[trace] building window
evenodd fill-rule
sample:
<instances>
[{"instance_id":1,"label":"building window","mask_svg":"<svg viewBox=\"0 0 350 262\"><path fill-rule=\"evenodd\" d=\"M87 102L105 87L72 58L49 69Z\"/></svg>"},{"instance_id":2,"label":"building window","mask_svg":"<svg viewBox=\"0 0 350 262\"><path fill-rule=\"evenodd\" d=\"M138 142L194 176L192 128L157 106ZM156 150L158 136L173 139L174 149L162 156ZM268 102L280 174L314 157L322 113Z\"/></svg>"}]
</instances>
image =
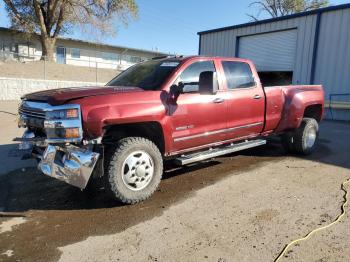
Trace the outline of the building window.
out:
<instances>
[{"instance_id":1,"label":"building window","mask_svg":"<svg viewBox=\"0 0 350 262\"><path fill-rule=\"evenodd\" d=\"M21 56L34 57L35 49L34 45L31 43L27 43L25 44L18 44L16 45L17 53Z\"/></svg>"},{"instance_id":2,"label":"building window","mask_svg":"<svg viewBox=\"0 0 350 262\"><path fill-rule=\"evenodd\" d=\"M141 57L136 56L132 56L126 55L125 57L125 61L129 62L130 63L140 63L142 61Z\"/></svg>"},{"instance_id":3,"label":"building window","mask_svg":"<svg viewBox=\"0 0 350 262\"><path fill-rule=\"evenodd\" d=\"M141 61L141 57L131 56L130 61L133 63L140 63Z\"/></svg>"},{"instance_id":4,"label":"building window","mask_svg":"<svg viewBox=\"0 0 350 262\"><path fill-rule=\"evenodd\" d=\"M11 44L8 43L4 43L2 47L2 50L6 52L8 52L12 51L11 48L12 50Z\"/></svg>"},{"instance_id":5,"label":"building window","mask_svg":"<svg viewBox=\"0 0 350 262\"><path fill-rule=\"evenodd\" d=\"M71 48L71 57L74 58L80 58L80 49L76 48Z\"/></svg>"},{"instance_id":6,"label":"building window","mask_svg":"<svg viewBox=\"0 0 350 262\"><path fill-rule=\"evenodd\" d=\"M141 58L142 57L132 56L131 55L130 61L133 63L140 63L142 61Z\"/></svg>"},{"instance_id":7,"label":"building window","mask_svg":"<svg viewBox=\"0 0 350 262\"><path fill-rule=\"evenodd\" d=\"M102 53L102 59L110 61L117 61L119 59L119 55L115 53L103 52Z\"/></svg>"}]
</instances>

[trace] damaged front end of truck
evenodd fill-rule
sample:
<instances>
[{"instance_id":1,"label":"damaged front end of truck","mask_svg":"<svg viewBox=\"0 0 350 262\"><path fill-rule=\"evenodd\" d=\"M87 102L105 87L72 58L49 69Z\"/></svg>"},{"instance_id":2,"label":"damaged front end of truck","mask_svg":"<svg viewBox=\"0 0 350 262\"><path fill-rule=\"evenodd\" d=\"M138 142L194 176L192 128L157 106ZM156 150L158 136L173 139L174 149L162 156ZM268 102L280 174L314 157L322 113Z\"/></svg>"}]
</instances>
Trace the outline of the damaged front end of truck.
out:
<instances>
[{"instance_id":1,"label":"damaged front end of truck","mask_svg":"<svg viewBox=\"0 0 350 262\"><path fill-rule=\"evenodd\" d=\"M47 103L41 102L23 100L19 108L19 115L18 126L26 129L22 137L13 140L20 142L19 149L25 151L25 155L38 159L38 169L46 175L60 180L77 187L81 189L85 188L101 155L100 142L98 139L88 141L83 139L82 117L81 112L80 105L76 104L66 104L57 106L53 106Z\"/></svg>"}]
</instances>

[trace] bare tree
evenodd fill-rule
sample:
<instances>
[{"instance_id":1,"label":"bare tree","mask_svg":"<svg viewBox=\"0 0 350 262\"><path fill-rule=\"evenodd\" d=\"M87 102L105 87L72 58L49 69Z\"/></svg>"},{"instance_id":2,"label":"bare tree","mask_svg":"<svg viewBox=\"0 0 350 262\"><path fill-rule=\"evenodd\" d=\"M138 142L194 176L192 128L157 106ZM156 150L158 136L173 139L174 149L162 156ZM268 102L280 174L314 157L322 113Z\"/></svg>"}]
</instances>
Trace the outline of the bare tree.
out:
<instances>
[{"instance_id":1,"label":"bare tree","mask_svg":"<svg viewBox=\"0 0 350 262\"><path fill-rule=\"evenodd\" d=\"M249 14L247 15L256 21L259 20L259 16L263 13L265 13L274 18L291 14L321 8L329 5L329 0L258 0L260 1L255 1L250 4L249 7L258 7L258 15L253 15Z\"/></svg>"},{"instance_id":2,"label":"bare tree","mask_svg":"<svg viewBox=\"0 0 350 262\"><path fill-rule=\"evenodd\" d=\"M126 25L131 18L136 18L138 13L138 8L134 0L4 0L6 9L11 22L12 28L28 33L39 33L42 46L42 58L53 62L55 42L58 36L68 32L77 27L84 31L90 28L102 34L109 33L115 33L116 28L115 23L117 19Z\"/></svg>"}]
</instances>

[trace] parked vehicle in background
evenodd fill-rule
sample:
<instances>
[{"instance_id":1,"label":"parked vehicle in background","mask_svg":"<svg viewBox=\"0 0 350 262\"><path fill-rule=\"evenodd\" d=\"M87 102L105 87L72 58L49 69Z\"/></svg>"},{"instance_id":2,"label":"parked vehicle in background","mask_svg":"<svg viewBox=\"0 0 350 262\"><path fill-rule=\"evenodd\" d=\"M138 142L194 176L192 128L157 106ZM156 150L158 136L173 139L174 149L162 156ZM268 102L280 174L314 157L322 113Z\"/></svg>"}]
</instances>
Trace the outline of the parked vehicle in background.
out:
<instances>
[{"instance_id":1,"label":"parked vehicle in background","mask_svg":"<svg viewBox=\"0 0 350 262\"><path fill-rule=\"evenodd\" d=\"M189 56L157 58L134 66L119 75L103 87L87 87L49 90L25 95L19 109L20 117L19 126L27 128L23 137L15 139L22 142L21 147L30 151L31 155L39 160L39 169L45 174L84 189L92 175L106 178L108 190L120 201L133 204L144 200L151 196L160 183L163 172L163 162L170 159L181 166L233 152L266 144L266 137L272 135L282 135L282 145L290 152L302 154L309 154L315 149L319 128L318 124L322 119L324 111L324 94L322 86L286 86L262 87L257 71L251 61L237 58Z\"/></svg>"}]
</instances>

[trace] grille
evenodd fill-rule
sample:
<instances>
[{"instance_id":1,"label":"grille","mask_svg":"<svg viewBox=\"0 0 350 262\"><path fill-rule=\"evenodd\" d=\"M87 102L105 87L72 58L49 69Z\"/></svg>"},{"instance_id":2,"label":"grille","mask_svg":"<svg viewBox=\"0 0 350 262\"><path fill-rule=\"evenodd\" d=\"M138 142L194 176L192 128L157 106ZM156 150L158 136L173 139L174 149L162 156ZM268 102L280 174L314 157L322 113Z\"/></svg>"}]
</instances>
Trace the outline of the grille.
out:
<instances>
[{"instance_id":1,"label":"grille","mask_svg":"<svg viewBox=\"0 0 350 262\"><path fill-rule=\"evenodd\" d=\"M19 109L19 114L27 117L31 117L36 118L45 119L45 112L39 109L29 108L25 107L22 105Z\"/></svg>"}]
</instances>

